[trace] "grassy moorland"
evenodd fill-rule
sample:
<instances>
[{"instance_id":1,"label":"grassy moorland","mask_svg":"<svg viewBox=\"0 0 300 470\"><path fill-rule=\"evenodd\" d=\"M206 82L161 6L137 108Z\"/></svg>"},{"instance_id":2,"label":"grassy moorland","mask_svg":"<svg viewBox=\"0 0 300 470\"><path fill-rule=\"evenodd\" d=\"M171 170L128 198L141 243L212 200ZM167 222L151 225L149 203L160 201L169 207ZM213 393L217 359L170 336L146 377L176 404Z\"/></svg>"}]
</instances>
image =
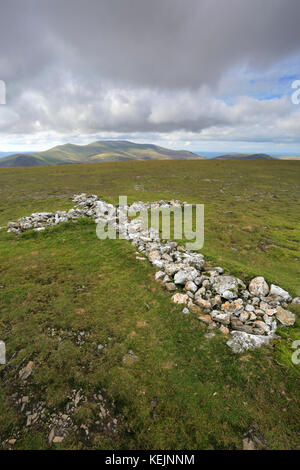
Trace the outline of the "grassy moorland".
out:
<instances>
[{"instance_id":1,"label":"grassy moorland","mask_svg":"<svg viewBox=\"0 0 300 470\"><path fill-rule=\"evenodd\" d=\"M293 365L291 343L300 338L299 319L295 328L278 329L279 337L272 346L237 356L226 345L226 338L219 334L213 339L204 338L206 330L192 314L183 316L180 307L170 303L170 296L154 279L155 269L147 263L136 261L134 247L122 240L98 241L92 221L84 220L51 228L41 233L29 232L17 237L0 230L0 339L6 341L8 364L0 367L0 440L17 439L11 447L23 449L47 448L52 416L64 413L74 390L85 397L72 412L72 426L62 443L53 445L58 448L169 449L241 449L243 434L253 427L263 435L271 449L300 449L299 366ZM0 226L32 212L57 210L72 207L70 197L77 192L95 193L111 202L117 202L119 195L127 195L130 202L137 200L151 201L173 198L189 202L205 204L205 244L202 251L208 259L244 279L260 275L288 290L293 296L300 295L300 164L294 161L177 161L109 163L35 168L0 169ZM103 431L96 397L101 393L111 415L118 419L117 432ZM26 412L32 412L41 401L45 414L36 422L26 427ZM19 374L29 361L33 361L33 372L27 381L22 381ZM139 360L125 360L131 349ZM22 405L17 401L28 396ZM105 353L97 347L105 345ZM88 435L82 425L88 426Z\"/></svg>"}]
</instances>

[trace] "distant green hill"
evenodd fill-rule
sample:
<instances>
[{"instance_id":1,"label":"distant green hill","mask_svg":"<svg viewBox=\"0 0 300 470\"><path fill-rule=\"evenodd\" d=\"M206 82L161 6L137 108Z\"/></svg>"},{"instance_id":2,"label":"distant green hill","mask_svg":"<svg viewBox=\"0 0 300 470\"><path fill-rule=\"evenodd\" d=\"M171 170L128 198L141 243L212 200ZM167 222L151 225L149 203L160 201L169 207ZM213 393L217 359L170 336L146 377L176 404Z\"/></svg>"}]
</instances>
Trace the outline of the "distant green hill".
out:
<instances>
[{"instance_id":1,"label":"distant green hill","mask_svg":"<svg viewBox=\"0 0 300 470\"><path fill-rule=\"evenodd\" d=\"M275 158L269 155L265 154L224 154L226 155L222 155L215 158L218 159L241 159L245 160L250 159L275 159Z\"/></svg>"},{"instance_id":2,"label":"distant green hill","mask_svg":"<svg viewBox=\"0 0 300 470\"><path fill-rule=\"evenodd\" d=\"M204 159L205 157L200 156L188 151L182 150L172 150L149 144L138 144L127 141L97 141L87 145L80 145L68 144L57 146L45 151L34 153L20 153L8 156L0 159L0 167L16 167L39 166L66 164L93 163L109 161L149 160L181 160Z\"/></svg>"}]
</instances>

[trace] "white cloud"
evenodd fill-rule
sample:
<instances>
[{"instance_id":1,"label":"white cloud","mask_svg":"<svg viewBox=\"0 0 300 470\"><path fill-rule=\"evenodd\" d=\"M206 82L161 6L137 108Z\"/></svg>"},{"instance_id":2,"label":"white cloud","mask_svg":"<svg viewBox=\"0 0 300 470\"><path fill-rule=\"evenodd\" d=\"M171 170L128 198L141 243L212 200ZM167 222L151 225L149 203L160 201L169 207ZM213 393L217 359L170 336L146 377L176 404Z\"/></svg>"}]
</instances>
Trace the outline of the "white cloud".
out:
<instances>
[{"instance_id":1,"label":"white cloud","mask_svg":"<svg viewBox=\"0 0 300 470\"><path fill-rule=\"evenodd\" d=\"M228 142L239 146L271 143L275 146L282 143L297 145L300 141L299 108L291 103L289 77L300 75L299 57L300 43L298 20L300 12L300 0L263 0L246 0L242 3L238 0L192 0L189 9L182 0L109 0L89 0L88 5L83 0L40 2L27 0L27 9L22 8L22 0L11 0L2 5L0 23L0 69L7 86L7 106L0 106L0 133L2 145L1 151L9 147L20 145L19 149L45 147L68 141L83 143L98 138L122 138L160 142L172 146L185 146L191 148ZM72 20L66 20L72 9Z\"/></svg>"}]
</instances>

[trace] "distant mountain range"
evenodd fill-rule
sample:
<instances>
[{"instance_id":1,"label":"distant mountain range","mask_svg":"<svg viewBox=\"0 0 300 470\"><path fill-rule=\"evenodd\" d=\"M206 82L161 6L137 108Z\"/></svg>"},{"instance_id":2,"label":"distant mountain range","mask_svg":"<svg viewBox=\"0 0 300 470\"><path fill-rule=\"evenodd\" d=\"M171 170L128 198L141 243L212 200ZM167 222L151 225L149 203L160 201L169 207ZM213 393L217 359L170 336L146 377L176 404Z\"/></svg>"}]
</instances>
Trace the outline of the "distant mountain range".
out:
<instances>
[{"instance_id":1,"label":"distant mountain range","mask_svg":"<svg viewBox=\"0 0 300 470\"><path fill-rule=\"evenodd\" d=\"M71 164L92 163L122 161L139 160L202 160L206 157L184 150L171 150L156 145L146 144L138 144L127 141L97 141L87 145L66 144L57 146L45 151L10 154L2 157L4 153L0 151L0 167L22 167L43 166L65 164ZM280 159L285 160L300 160L300 157L294 156L289 156L275 157L264 153L248 154L231 153L218 156L214 156L214 159L227 160L251 160L255 159L272 160Z\"/></svg>"},{"instance_id":2,"label":"distant mountain range","mask_svg":"<svg viewBox=\"0 0 300 470\"><path fill-rule=\"evenodd\" d=\"M233 154L228 154L217 156L216 155L215 159L224 159L222 160L231 159L251 160L254 159L266 159L271 160L269 159L276 160L296 160L300 161L300 156L271 156L267 154L260 153L254 154L241 154L231 153Z\"/></svg>"},{"instance_id":3,"label":"distant mountain range","mask_svg":"<svg viewBox=\"0 0 300 470\"><path fill-rule=\"evenodd\" d=\"M277 158L266 154L262 154L258 153L260 154L227 154L216 157L216 159L242 159L246 160L251 159L275 159Z\"/></svg>"},{"instance_id":4,"label":"distant mountain range","mask_svg":"<svg viewBox=\"0 0 300 470\"><path fill-rule=\"evenodd\" d=\"M0 167L21 167L42 166L64 164L96 163L105 162L139 160L170 160L168 159L181 160L203 159L206 158L185 150L172 150L149 144L138 144L127 141L97 141L87 145L81 145L67 144L57 146L45 151L34 153L19 153L7 156L0 159Z\"/></svg>"}]
</instances>

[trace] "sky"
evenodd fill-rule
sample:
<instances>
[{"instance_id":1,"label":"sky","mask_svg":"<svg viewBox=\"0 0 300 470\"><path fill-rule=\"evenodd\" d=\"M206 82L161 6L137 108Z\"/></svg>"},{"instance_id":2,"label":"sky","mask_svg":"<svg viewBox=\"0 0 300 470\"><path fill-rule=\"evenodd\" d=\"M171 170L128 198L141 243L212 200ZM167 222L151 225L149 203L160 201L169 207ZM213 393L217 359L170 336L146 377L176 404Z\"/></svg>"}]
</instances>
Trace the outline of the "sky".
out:
<instances>
[{"instance_id":1,"label":"sky","mask_svg":"<svg viewBox=\"0 0 300 470\"><path fill-rule=\"evenodd\" d=\"M202 152L261 152L281 154L300 154L300 108L292 84L300 79L300 0L181 0L0 0L0 82L6 87L6 104L0 104L0 152L42 150L68 142L83 144L102 139L124 139L139 142L148 142L171 148Z\"/></svg>"}]
</instances>

